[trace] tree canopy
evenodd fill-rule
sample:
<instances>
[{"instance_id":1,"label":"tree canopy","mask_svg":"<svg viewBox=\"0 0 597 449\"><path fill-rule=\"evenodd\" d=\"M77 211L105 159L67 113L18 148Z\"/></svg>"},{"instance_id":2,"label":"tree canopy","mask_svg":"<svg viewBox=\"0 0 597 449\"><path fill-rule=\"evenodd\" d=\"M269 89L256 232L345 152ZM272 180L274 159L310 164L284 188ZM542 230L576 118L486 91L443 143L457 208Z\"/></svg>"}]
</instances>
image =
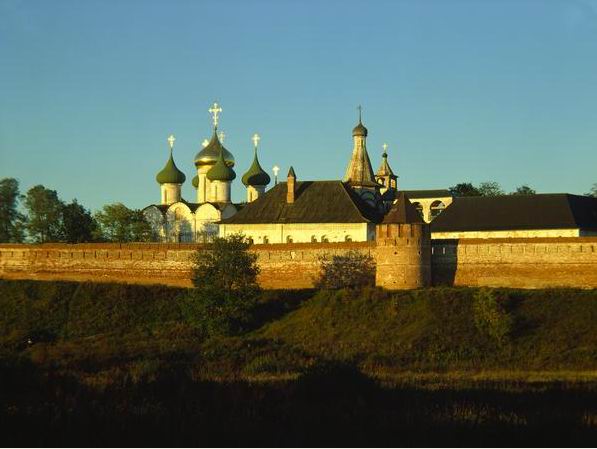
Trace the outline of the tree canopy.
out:
<instances>
[{"instance_id":1,"label":"tree canopy","mask_svg":"<svg viewBox=\"0 0 597 449\"><path fill-rule=\"evenodd\" d=\"M28 213L28 220L26 226L29 236L36 242L40 243L61 241L63 236L62 220L62 210L65 204L59 199L56 190L47 189L42 185L36 185L27 192L24 203Z\"/></svg>"},{"instance_id":2,"label":"tree canopy","mask_svg":"<svg viewBox=\"0 0 597 449\"><path fill-rule=\"evenodd\" d=\"M75 200L70 203L63 206L62 211L62 223L64 240L68 243L79 243L93 241L97 228L97 224L90 211L86 209Z\"/></svg>"},{"instance_id":3,"label":"tree canopy","mask_svg":"<svg viewBox=\"0 0 597 449\"><path fill-rule=\"evenodd\" d=\"M15 243L22 242L24 238L24 226L25 216L18 211L18 207L21 196L19 190L19 184L17 180L13 178L5 178L0 180L0 242L5 243Z\"/></svg>"},{"instance_id":4,"label":"tree canopy","mask_svg":"<svg viewBox=\"0 0 597 449\"><path fill-rule=\"evenodd\" d=\"M121 203L112 203L104 206L100 211L96 212L95 217L98 225L97 236L99 239L112 242L122 242L149 241L151 238L151 228L141 210L134 209L130 209Z\"/></svg>"}]
</instances>

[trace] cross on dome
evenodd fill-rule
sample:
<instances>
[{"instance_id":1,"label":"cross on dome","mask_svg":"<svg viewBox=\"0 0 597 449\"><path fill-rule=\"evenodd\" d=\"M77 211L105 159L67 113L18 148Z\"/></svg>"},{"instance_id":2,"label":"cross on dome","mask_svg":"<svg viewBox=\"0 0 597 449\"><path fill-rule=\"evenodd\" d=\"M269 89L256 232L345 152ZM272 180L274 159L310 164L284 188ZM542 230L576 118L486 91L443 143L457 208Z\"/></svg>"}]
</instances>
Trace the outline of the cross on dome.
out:
<instances>
[{"instance_id":1,"label":"cross on dome","mask_svg":"<svg viewBox=\"0 0 597 449\"><path fill-rule=\"evenodd\" d=\"M221 143L224 143L224 140L226 136L224 132L225 131L220 131L219 134L219 139Z\"/></svg>"},{"instance_id":2,"label":"cross on dome","mask_svg":"<svg viewBox=\"0 0 597 449\"><path fill-rule=\"evenodd\" d=\"M218 114L222 112L222 109L220 105L216 102L214 102L213 106L208 110L212 115L214 128L217 128L218 122Z\"/></svg>"},{"instance_id":3,"label":"cross on dome","mask_svg":"<svg viewBox=\"0 0 597 449\"><path fill-rule=\"evenodd\" d=\"M205 148L209 143L210 142L206 139L204 139L202 143L202 146Z\"/></svg>"},{"instance_id":4,"label":"cross on dome","mask_svg":"<svg viewBox=\"0 0 597 449\"><path fill-rule=\"evenodd\" d=\"M168 138L167 140L169 144L171 150L173 149L175 140L176 140L175 136L171 134Z\"/></svg>"},{"instance_id":5,"label":"cross on dome","mask_svg":"<svg viewBox=\"0 0 597 449\"><path fill-rule=\"evenodd\" d=\"M255 133L252 138L253 143L255 148L257 148L258 144L261 139L259 135L256 133Z\"/></svg>"},{"instance_id":6,"label":"cross on dome","mask_svg":"<svg viewBox=\"0 0 597 449\"><path fill-rule=\"evenodd\" d=\"M382 145L384 152L385 154L387 151L388 145L389 144L385 143Z\"/></svg>"},{"instance_id":7,"label":"cross on dome","mask_svg":"<svg viewBox=\"0 0 597 449\"><path fill-rule=\"evenodd\" d=\"M360 105L359 104L357 108L359 112L359 123L361 122L362 110L362 106Z\"/></svg>"}]
</instances>

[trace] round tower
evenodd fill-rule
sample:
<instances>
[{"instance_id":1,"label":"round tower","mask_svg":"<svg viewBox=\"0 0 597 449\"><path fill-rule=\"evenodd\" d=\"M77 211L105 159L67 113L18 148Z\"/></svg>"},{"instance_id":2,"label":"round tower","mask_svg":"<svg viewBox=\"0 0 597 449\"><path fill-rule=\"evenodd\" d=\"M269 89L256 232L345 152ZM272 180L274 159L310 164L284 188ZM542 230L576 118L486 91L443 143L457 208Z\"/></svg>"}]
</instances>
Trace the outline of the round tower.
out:
<instances>
[{"instance_id":1,"label":"round tower","mask_svg":"<svg viewBox=\"0 0 597 449\"><path fill-rule=\"evenodd\" d=\"M254 134L252 139L254 146L254 158L252 164L246 173L243 175L242 180L247 189L247 202L251 202L255 200L265 192L266 186L270 183L271 179L269 175L263 170L258 160L257 149L260 138L258 134Z\"/></svg>"},{"instance_id":2,"label":"round tower","mask_svg":"<svg viewBox=\"0 0 597 449\"><path fill-rule=\"evenodd\" d=\"M421 216L402 191L381 224L376 225L376 285L391 290L420 288L429 286L431 282L431 241L429 225L422 220Z\"/></svg>"},{"instance_id":3,"label":"round tower","mask_svg":"<svg viewBox=\"0 0 597 449\"><path fill-rule=\"evenodd\" d=\"M170 150L170 156L165 166L156 176L156 181L160 184L161 194L160 204L167 205L177 202L181 200L181 185L185 182L186 178L185 174L178 169L173 159L173 150L175 138L172 134L168 139Z\"/></svg>"}]
</instances>

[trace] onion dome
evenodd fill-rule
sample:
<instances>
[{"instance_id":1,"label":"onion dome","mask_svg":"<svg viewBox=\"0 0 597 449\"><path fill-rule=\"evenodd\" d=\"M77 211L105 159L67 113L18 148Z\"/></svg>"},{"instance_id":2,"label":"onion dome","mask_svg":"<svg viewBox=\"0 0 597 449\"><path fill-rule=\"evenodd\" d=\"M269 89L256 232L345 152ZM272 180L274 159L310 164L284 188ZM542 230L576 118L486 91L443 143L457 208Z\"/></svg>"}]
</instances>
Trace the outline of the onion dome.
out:
<instances>
[{"instance_id":1,"label":"onion dome","mask_svg":"<svg viewBox=\"0 0 597 449\"><path fill-rule=\"evenodd\" d=\"M222 151L226 165L230 167L234 167L235 161L234 156L223 146L218 137L217 132L217 128L214 128L214 133L209 143L196 154L194 161L196 166L209 165L213 165L218 161L219 155Z\"/></svg>"},{"instance_id":2,"label":"onion dome","mask_svg":"<svg viewBox=\"0 0 597 449\"><path fill-rule=\"evenodd\" d=\"M160 184L164 184L168 183L175 184L182 184L185 182L186 178L185 174L178 169L173 159L172 151L171 149L169 159L164 167L156 176L156 181Z\"/></svg>"},{"instance_id":3,"label":"onion dome","mask_svg":"<svg viewBox=\"0 0 597 449\"><path fill-rule=\"evenodd\" d=\"M255 147L254 158L252 164L246 173L242 176L242 183L246 186L265 186L269 184L271 180L270 176L263 170L259 163L257 154L257 150Z\"/></svg>"},{"instance_id":4,"label":"onion dome","mask_svg":"<svg viewBox=\"0 0 597 449\"><path fill-rule=\"evenodd\" d=\"M232 168L227 163L224 158L224 150L222 146L222 149L219 154L219 156L215 164L206 174L207 178L211 181L217 181L228 182L232 181L236 178L236 174Z\"/></svg>"},{"instance_id":5,"label":"onion dome","mask_svg":"<svg viewBox=\"0 0 597 449\"><path fill-rule=\"evenodd\" d=\"M196 189L198 188L199 180L198 175L195 175L192 180L192 186Z\"/></svg>"},{"instance_id":6,"label":"onion dome","mask_svg":"<svg viewBox=\"0 0 597 449\"><path fill-rule=\"evenodd\" d=\"M362 123L360 119L359 122L353 129L352 135L355 136L361 136L366 137L368 133L368 130Z\"/></svg>"}]
</instances>

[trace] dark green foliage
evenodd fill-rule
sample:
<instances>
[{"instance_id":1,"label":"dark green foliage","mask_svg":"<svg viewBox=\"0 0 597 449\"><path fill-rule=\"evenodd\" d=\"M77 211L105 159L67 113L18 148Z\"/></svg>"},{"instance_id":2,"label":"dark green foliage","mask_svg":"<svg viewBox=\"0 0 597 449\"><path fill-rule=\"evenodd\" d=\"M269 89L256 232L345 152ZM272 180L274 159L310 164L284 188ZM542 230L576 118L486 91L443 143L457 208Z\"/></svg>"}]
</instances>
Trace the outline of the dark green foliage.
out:
<instances>
[{"instance_id":1,"label":"dark green foliage","mask_svg":"<svg viewBox=\"0 0 597 449\"><path fill-rule=\"evenodd\" d=\"M24 202L28 217L26 226L29 236L36 242L40 243L61 241L63 237L62 217L63 203L58 197L57 191L45 188L42 184L33 187L27 192Z\"/></svg>"},{"instance_id":2,"label":"dark green foliage","mask_svg":"<svg viewBox=\"0 0 597 449\"><path fill-rule=\"evenodd\" d=\"M222 334L227 335L238 333L247 329L253 320L253 311L255 307L260 289L257 283L257 277L259 270L257 263L257 255L248 251L250 245L242 235L233 235L226 238L216 238L195 254L192 279L196 289L189 294L184 309L187 318L208 335Z\"/></svg>"},{"instance_id":3,"label":"dark green foliage","mask_svg":"<svg viewBox=\"0 0 597 449\"><path fill-rule=\"evenodd\" d=\"M594 183L590 191L585 194L587 196L591 196L597 198L597 183Z\"/></svg>"},{"instance_id":4,"label":"dark green foliage","mask_svg":"<svg viewBox=\"0 0 597 449\"><path fill-rule=\"evenodd\" d=\"M473 294L473 315L475 324L480 333L487 335L496 342L500 346L506 344L512 329L512 319L501 303L497 299L494 291L486 288L481 288Z\"/></svg>"},{"instance_id":5,"label":"dark green foliage","mask_svg":"<svg viewBox=\"0 0 597 449\"><path fill-rule=\"evenodd\" d=\"M19 184L17 180L13 178L4 178L0 180L0 243L19 243L23 241L24 237L24 226L25 216L18 211L18 205L21 198L19 191Z\"/></svg>"},{"instance_id":6,"label":"dark green foliage","mask_svg":"<svg viewBox=\"0 0 597 449\"><path fill-rule=\"evenodd\" d=\"M93 241L92 240L97 231L97 224L90 212L81 205L75 199L70 203L63 206L62 211L62 221L64 241L68 243L80 243Z\"/></svg>"},{"instance_id":7,"label":"dark green foliage","mask_svg":"<svg viewBox=\"0 0 597 449\"><path fill-rule=\"evenodd\" d=\"M325 254L319 257L320 271L319 278L314 281L317 288L329 289L352 288L373 286L375 282L375 262L372 257L355 250L351 250L345 254L339 255L333 255Z\"/></svg>"},{"instance_id":8,"label":"dark green foliage","mask_svg":"<svg viewBox=\"0 0 597 449\"><path fill-rule=\"evenodd\" d=\"M512 195L534 195L538 192L532 188L525 184L518 187L517 187L515 191L510 193Z\"/></svg>"},{"instance_id":9,"label":"dark green foliage","mask_svg":"<svg viewBox=\"0 0 597 449\"><path fill-rule=\"evenodd\" d=\"M498 182L492 181L487 181L479 184L478 190L481 196L498 196L506 194L501 187Z\"/></svg>"},{"instance_id":10,"label":"dark green foliage","mask_svg":"<svg viewBox=\"0 0 597 449\"><path fill-rule=\"evenodd\" d=\"M135 242L150 241L152 237L152 231L149 223L141 210L134 209L130 209L121 203L112 203L104 206L101 211L96 212L95 216L98 226L96 239L111 242Z\"/></svg>"},{"instance_id":11,"label":"dark green foliage","mask_svg":"<svg viewBox=\"0 0 597 449\"><path fill-rule=\"evenodd\" d=\"M457 197L468 196L480 196L481 194L478 188L471 183L460 183L454 186L450 187L449 186L449 190L453 196Z\"/></svg>"}]
</instances>

